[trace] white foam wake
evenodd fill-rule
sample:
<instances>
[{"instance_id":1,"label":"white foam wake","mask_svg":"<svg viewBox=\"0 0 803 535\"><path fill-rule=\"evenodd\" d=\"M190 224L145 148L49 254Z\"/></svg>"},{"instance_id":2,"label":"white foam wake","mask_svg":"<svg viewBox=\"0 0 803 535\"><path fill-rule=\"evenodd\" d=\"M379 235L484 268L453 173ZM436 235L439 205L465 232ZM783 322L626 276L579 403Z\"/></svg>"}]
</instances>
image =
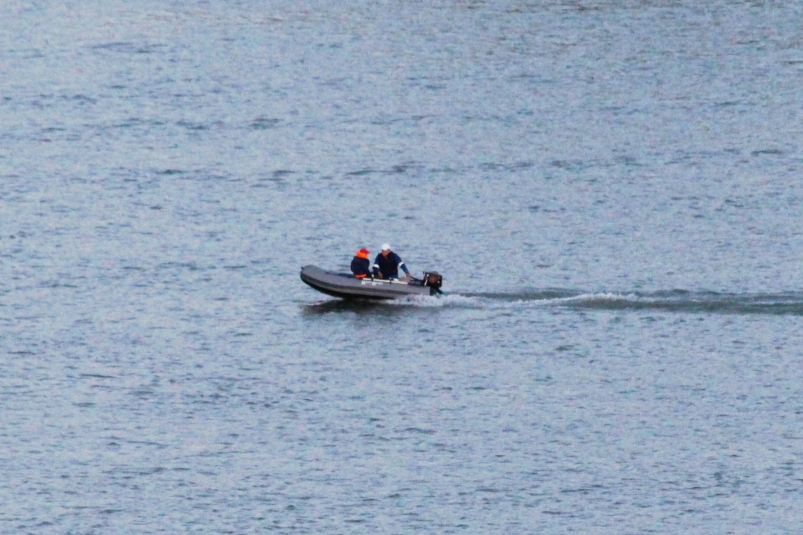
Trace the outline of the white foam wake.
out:
<instances>
[{"instance_id":1,"label":"white foam wake","mask_svg":"<svg viewBox=\"0 0 803 535\"><path fill-rule=\"evenodd\" d=\"M433 296L410 295L404 298L384 301L383 304L398 306L440 307L448 307L452 306L457 307L474 307L483 305L483 299L471 296L465 296L458 294L447 294L449 295Z\"/></svg>"}]
</instances>

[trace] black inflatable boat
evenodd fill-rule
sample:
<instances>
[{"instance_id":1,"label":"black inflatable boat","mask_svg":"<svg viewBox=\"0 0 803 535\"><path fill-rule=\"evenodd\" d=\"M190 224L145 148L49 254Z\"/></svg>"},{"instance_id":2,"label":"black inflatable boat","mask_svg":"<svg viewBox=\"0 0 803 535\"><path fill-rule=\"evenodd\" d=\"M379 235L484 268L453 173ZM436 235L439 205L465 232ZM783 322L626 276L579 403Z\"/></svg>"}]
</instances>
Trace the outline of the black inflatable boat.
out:
<instances>
[{"instance_id":1,"label":"black inflatable boat","mask_svg":"<svg viewBox=\"0 0 803 535\"><path fill-rule=\"evenodd\" d=\"M320 292L336 297L347 299L393 299L413 295L437 295L441 293L442 277L436 272L424 272L424 279L398 280L388 280L368 278L357 279L353 275L325 270L312 265L302 267L300 275L302 281Z\"/></svg>"}]
</instances>

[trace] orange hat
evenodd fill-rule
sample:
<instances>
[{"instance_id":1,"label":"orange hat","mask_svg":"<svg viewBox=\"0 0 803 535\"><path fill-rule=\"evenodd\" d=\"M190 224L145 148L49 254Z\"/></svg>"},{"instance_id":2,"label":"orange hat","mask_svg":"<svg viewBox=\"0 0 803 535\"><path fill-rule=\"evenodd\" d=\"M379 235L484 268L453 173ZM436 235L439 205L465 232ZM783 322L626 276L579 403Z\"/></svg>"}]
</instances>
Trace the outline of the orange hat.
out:
<instances>
[{"instance_id":1,"label":"orange hat","mask_svg":"<svg viewBox=\"0 0 803 535\"><path fill-rule=\"evenodd\" d=\"M356 252L356 256L367 259L370 252L370 251L364 248L363 248Z\"/></svg>"}]
</instances>

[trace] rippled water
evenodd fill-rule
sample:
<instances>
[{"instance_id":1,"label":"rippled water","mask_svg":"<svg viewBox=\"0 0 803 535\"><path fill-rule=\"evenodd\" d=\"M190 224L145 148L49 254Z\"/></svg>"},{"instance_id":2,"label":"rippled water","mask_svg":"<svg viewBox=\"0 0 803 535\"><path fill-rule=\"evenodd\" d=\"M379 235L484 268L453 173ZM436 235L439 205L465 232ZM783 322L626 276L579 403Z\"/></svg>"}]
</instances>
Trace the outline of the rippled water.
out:
<instances>
[{"instance_id":1,"label":"rippled water","mask_svg":"<svg viewBox=\"0 0 803 535\"><path fill-rule=\"evenodd\" d=\"M803 48L799 4L771 2L468 1L464 2L83 2L69 5L11 0L0 20L0 415L0 533L797 533L803 520L803 366L800 321L803 311L803 234L800 228ZM342 302L316 293L297 278L301 264L346 270L354 250L390 242L416 274L432 268L443 273L446 296L381 303Z\"/></svg>"}]
</instances>

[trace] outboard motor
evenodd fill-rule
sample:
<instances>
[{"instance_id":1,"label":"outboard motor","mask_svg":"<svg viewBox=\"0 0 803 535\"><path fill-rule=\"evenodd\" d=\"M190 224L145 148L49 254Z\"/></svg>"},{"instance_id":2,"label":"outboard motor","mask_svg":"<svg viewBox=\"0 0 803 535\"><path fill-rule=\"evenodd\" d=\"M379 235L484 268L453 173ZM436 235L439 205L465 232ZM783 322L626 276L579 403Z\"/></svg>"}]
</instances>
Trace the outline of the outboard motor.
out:
<instances>
[{"instance_id":1,"label":"outboard motor","mask_svg":"<svg viewBox=\"0 0 803 535\"><path fill-rule=\"evenodd\" d=\"M424 286L427 286L439 291L442 285L442 277L439 273L435 272L424 272Z\"/></svg>"}]
</instances>

